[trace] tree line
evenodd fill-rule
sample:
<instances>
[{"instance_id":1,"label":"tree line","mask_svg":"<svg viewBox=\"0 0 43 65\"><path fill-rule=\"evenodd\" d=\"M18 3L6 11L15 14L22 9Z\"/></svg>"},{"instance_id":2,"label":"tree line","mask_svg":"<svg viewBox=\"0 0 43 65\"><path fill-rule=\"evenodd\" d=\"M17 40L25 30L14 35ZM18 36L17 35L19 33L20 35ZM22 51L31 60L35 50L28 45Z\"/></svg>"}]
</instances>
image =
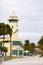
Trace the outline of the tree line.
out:
<instances>
[{"instance_id":1,"label":"tree line","mask_svg":"<svg viewBox=\"0 0 43 65\"><path fill-rule=\"evenodd\" d=\"M42 57L43 55L43 35L37 43L37 46L36 44L32 42L31 44L29 41L30 40L25 40L25 44L23 46L24 50L28 50L30 53L35 54L36 53L37 54L41 54Z\"/></svg>"}]
</instances>

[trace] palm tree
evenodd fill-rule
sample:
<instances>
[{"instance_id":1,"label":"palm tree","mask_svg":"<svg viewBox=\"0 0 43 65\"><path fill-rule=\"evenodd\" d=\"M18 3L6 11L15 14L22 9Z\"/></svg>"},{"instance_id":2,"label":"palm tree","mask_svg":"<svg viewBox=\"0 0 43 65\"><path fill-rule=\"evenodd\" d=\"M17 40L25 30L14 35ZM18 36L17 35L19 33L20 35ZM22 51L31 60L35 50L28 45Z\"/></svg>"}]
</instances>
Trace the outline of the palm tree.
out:
<instances>
[{"instance_id":1,"label":"palm tree","mask_svg":"<svg viewBox=\"0 0 43 65\"><path fill-rule=\"evenodd\" d=\"M7 34L11 35L10 36L10 58L12 55L12 44L11 40L12 34L12 30L8 24L6 25L7 29Z\"/></svg>"},{"instance_id":2,"label":"palm tree","mask_svg":"<svg viewBox=\"0 0 43 65\"><path fill-rule=\"evenodd\" d=\"M35 47L36 47L35 43L31 42L33 43L30 43L30 52L33 53L35 52Z\"/></svg>"},{"instance_id":3,"label":"palm tree","mask_svg":"<svg viewBox=\"0 0 43 65\"><path fill-rule=\"evenodd\" d=\"M24 49L25 50L29 50L30 48L30 44L29 40L25 40Z\"/></svg>"},{"instance_id":4,"label":"palm tree","mask_svg":"<svg viewBox=\"0 0 43 65\"><path fill-rule=\"evenodd\" d=\"M11 53L12 47L11 42L12 30L8 24L5 25L4 23L0 23L0 35L3 35L3 48L4 46L4 36L8 34L10 35L10 55L11 57Z\"/></svg>"},{"instance_id":5,"label":"palm tree","mask_svg":"<svg viewBox=\"0 0 43 65\"><path fill-rule=\"evenodd\" d=\"M12 34L12 29L10 27L10 33L9 31L10 39L10 58L12 55L12 44L11 40Z\"/></svg>"},{"instance_id":6,"label":"palm tree","mask_svg":"<svg viewBox=\"0 0 43 65\"><path fill-rule=\"evenodd\" d=\"M2 36L3 34L3 48L4 46L4 37L6 34L6 27L4 23L0 23L0 35Z\"/></svg>"},{"instance_id":7,"label":"palm tree","mask_svg":"<svg viewBox=\"0 0 43 65\"><path fill-rule=\"evenodd\" d=\"M40 40L38 42L38 46L40 50L40 52L43 56L43 35Z\"/></svg>"},{"instance_id":8,"label":"palm tree","mask_svg":"<svg viewBox=\"0 0 43 65\"><path fill-rule=\"evenodd\" d=\"M38 42L39 47L41 45L43 45L43 35L39 41Z\"/></svg>"}]
</instances>

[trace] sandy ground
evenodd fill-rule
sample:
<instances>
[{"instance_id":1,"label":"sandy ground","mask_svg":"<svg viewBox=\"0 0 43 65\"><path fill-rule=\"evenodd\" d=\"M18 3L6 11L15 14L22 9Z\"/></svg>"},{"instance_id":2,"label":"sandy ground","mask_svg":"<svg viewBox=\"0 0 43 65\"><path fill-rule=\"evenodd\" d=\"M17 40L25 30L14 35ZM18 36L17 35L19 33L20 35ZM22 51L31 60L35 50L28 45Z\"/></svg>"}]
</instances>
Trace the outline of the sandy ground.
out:
<instances>
[{"instance_id":1,"label":"sandy ground","mask_svg":"<svg viewBox=\"0 0 43 65\"><path fill-rule=\"evenodd\" d=\"M8 61L2 61L4 62L0 65L43 65L43 57L33 56L35 57L28 57L15 59Z\"/></svg>"}]
</instances>

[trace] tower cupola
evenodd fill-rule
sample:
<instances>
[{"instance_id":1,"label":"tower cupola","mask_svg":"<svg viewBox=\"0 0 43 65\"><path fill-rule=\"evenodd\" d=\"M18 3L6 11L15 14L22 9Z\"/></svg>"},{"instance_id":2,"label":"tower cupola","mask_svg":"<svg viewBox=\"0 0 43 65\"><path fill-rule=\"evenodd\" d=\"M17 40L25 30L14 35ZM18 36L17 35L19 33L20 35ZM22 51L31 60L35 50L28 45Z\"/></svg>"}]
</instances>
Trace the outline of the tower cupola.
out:
<instances>
[{"instance_id":1,"label":"tower cupola","mask_svg":"<svg viewBox=\"0 0 43 65\"><path fill-rule=\"evenodd\" d=\"M8 18L9 22L17 22L19 20L17 16L11 16Z\"/></svg>"}]
</instances>

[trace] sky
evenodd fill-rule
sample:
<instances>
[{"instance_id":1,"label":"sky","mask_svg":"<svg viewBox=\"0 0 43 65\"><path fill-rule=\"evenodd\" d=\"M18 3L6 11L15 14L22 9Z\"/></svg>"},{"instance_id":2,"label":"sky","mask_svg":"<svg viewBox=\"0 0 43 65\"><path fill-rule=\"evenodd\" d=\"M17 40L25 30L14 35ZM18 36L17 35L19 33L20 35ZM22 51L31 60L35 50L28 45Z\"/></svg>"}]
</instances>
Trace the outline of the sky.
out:
<instances>
[{"instance_id":1,"label":"sky","mask_svg":"<svg viewBox=\"0 0 43 65\"><path fill-rule=\"evenodd\" d=\"M19 18L18 25L19 33L18 33L20 38L23 40L27 39L31 41L29 42L32 42L37 43L40 38L43 34L43 0L0 0L0 22L9 23L8 18L9 16L13 15L13 11L14 11L14 15L18 16Z\"/></svg>"}]
</instances>

